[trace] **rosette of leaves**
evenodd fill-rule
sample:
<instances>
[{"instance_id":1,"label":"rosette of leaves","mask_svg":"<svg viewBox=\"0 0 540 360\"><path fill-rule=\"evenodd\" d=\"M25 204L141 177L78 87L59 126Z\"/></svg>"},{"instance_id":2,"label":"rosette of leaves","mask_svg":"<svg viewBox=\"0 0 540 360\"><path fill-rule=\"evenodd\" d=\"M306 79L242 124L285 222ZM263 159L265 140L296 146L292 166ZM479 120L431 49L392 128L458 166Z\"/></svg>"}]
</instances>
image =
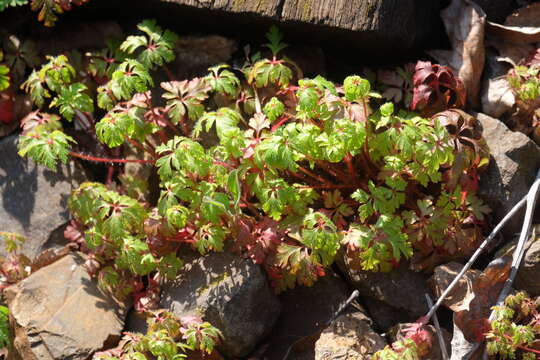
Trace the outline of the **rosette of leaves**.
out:
<instances>
[{"instance_id":1,"label":"rosette of leaves","mask_svg":"<svg viewBox=\"0 0 540 360\"><path fill-rule=\"evenodd\" d=\"M465 89L462 81L454 75L452 70L448 67L432 63L428 61L418 61L415 67L415 71L413 77L413 97L410 105L412 110L420 111L423 116L430 116L436 113L452 108L462 108L465 104Z\"/></svg>"},{"instance_id":2,"label":"rosette of leaves","mask_svg":"<svg viewBox=\"0 0 540 360\"><path fill-rule=\"evenodd\" d=\"M538 348L538 343L540 336L540 315L538 311L540 303L538 298L534 299L529 297L525 292L520 292L508 296L505 300L504 305L494 307L494 313L495 317L491 324L491 331L486 335L487 343L487 352L491 356L503 359L521 359L528 360L537 359L540 352Z\"/></svg>"},{"instance_id":3,"label":"rosette of leaves","mask_svg":"<svg viewBox=\"0 0 540 360\"><path fill-rule=\"evenodd\" d=\"M213 353L216 346L222 338L221 332L209 323L193 316L186 317L179 319L169 312L162 310L152 312L147 320L148 328L146 334L136 333L126 333L117 348L97 353L93 356L93 360L133 360L156 359L166 359L177 360L189 358L189 356L203 356Z\"/></svg>"},{"instance_id":4,"label":"rosette of leaves","mask_svg":"<svg viewBox=\"0 0 540 360\"><path fill-rule=\"evenodd\" d=\"M511 122L510 126L515 130L520 131L531 136L540 145L540 60L540 50L536 50L535 54L528 60L521 64L515 66L508 73L507 78L516 100L515 104L517 111L511 118Z\"/></svg>"},{"instance_id":5,"label":"rosette of leaves","mask_svg":"<svg viewBox=\"0 0 540 360\"><path fill-rule=\"evenodd\" d=\"M379 104L371 100L382 97L372 90L370 82L358 76L348 76L341 87L320 76L305 80L291 61L280 57L284 45L276 28L267 33L272 59L254 58L239 72L222 67L210 69L210 74L201 78L161 83L166 106L153 107L151 68L169 60L170 56L128 58L113 72L111 80L98 89L98 105L109 112L96 124L97 139L106 146L121 149L124 143L135 144L147 153L149 160L133 160L153 164L159 177L160 194L155 207L125 195L137 193L123 186L119 192L98 184L86 184L74 193L69 203L73 216L86 234L86 243L95 260L92 266L104 283L138 292L138 286L168 276L173 277L182 262L177 256L184 247L201 252L232 250L251 258L265 268L278 291L299 284L311 285L333 261L340 248L344 247L355 265L365 270L390 270L402 260L420 254L416 267L428 268L450 257L465 254L473 249L482 226L484 208L471 189L450 181L457 165L462 173L472 173L476 160L455 165L469 138L480 143L475 134L469 136L466 130L451 133L449 124L395 108L392 103ZM144 39L129 41L142 45L125 50L138 57L152 48L153 33L166 34L151 22L145 24ZM29 90L50 89L46 69L27 80ZM40 148L31 139L23 141L23 152L39 159ZM198 140L208 133L216 140L205 146ZM50 133L44 126L38 138ZM70 102L80 108L82 102ZM54 145L64 149L64 143Z\"/></svg>"}]
</instances>

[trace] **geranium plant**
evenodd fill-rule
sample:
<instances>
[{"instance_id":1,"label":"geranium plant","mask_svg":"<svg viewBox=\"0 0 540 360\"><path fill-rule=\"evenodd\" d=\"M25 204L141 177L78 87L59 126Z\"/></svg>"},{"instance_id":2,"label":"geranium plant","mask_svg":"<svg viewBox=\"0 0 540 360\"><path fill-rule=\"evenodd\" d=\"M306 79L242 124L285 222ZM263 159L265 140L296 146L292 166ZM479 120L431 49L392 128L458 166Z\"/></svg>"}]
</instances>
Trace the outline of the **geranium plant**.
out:
<instances>
[{"instance_id":1,"label":"geranium plant","mask_svg":"<svg viewBox=\"0 0 540 360\"><path fill-rule=\"evenodd\" d=\"M59 161L66 162L70 156L110 164L134 162L153 166L159 178L160 195L157 203L148 203L136 195L147 179L123 178L120 186L86 183L74 192L68 204L74 219L69 232L91 256L88 266L108 286L134 293L148 303L163 277L173 278L183 263L177 254L186 246L204 254L210 251L236 251L264 266L278 291L299 284L311 285L333 261L341 247L355 266L366 270L389 271L403 259L412 259L413 266L425 270L447 259L468 254L478 243L486 209L474 194L474 180L485 155L476 133L472 142L463 141L464 133L452 132L458 119L426 118L382 102L366 79L349 75L340 86L320 76L306 80L292 61L282 56L282 35L273 27L267 35L271 57L263 60L259 54L253 55L239 71L223 65L212 68L207 76L179 81L165 64L173 59L177 36L147 20L139 25L140 33L107 52L110 60L105 63L90 62L86 70L101 82L96 94L81 82L81 71L75 71L66 56L49 57L49 62L30 76L24 85L39 109L24 121L19 153L53 169ZM76 141L61 129L70 120L78 123L117 157L104 157L77 152ZM120 155L128 145L146 153L143 159L125 159ZM153 75L160 71L170 80L155 85ZM57 114L44 112L47 107Z\"/></svg>"}]
</instances>

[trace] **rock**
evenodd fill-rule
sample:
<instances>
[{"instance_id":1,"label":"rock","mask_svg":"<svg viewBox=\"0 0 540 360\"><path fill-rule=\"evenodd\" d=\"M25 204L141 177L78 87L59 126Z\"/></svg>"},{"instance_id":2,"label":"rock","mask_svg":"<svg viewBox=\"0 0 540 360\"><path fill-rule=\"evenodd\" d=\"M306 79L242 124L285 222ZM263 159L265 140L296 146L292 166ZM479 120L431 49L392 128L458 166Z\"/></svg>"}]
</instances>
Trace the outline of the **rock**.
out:
<instances>
[{"instance_id":1,"label":"rock","mask_svg":"<svg viewBox=\"0 0 540 360\"><path fill-rule=\"evenodd\" d=\"M280 303L269 286L265 275L259 266L249 260L243 259L229 253L212 253L206 256L197 258L187 263L176 281L164 285L160 307L167 309L179 317L190 315L198 315L222 331L224 340L219 349L222 354L229 357L239 357L248 354L254 347L270 330L279 316L280 310Z\"/></svg>"},{"instance_id":2,"label":"rock","mask_svg":"<svg viewBox=\"0 0 540 360\"><path fill-rule=\"evenodd\" d=\"M178 73L180 79L190 79L197 76L205 76L208 72L208 68L215 65L226 63L231 59L232 55L237 49L237 45L235 41L219 35L208 35L204 36L184 36L180 37L178 48L176 50L176 59L171 67Z\"/></svg>"},{"instance_id":3,"label":"rock","mask_svg":"<svg viewBox=\"0 0 540 360\"><path fill-rule=\"evenodd\" d=\"M447 264L441 265L435 268L433 276L430 279L430 284L437 298L443 293L463 267L462 263L452 262ZM471 285L481 273L481 271L473 269L469 269L460 280L454 288L445 298L442 304L449 308L462 302L470 291Z\"/></svg>"},{"instance_id":4,"label":"rock","mask_svg":"<svg viewBox=\"0 0 540 360\"><path fill-rule=\"evenodd\" d=\"M524 290L533 297L540 296L540 284L537 279L540 275L540 225L537 224L531 239L525 244L525 253L514 282L514 288L518 290ZM518 242L517 238L501 249L500 249L495 256L498 257L506 255L512 255Z\"/></svg>"},{"instance_id":5,"label":"rock","mask_svg":"<svg viewBox=\"0 0 540 360\"><path fill-rule=\"evenodd\" d=\"M524 290L531 296L540 296L540 282L538 281L540 274L540 239L538 236L535 241L530 245L525 254L523 261L520 266L514 287L519 290Z\"/></svg>"},{"instance_id":6,"label":"rock","mask_svg":"<svg viewBox=\"0 0 540 360\"><path fill-rule=\"evenodd\" d=\"M282 305L281 314L266 342L268 343L268 348L264 353L264 358L273 359L282 359L290 346L296 341L302 338L317 333L330 320L337 309L350 295L347 284L333 271L329 270L326 276L319 278L312 287L298 286L279 295ZM313 343L301 353L309 358L313 359Z\"/></svg>"},{"instance_id":7,"label":"rock","mask_svg":"<svg viewBox=\"0 0 540 360\"><path fill-rule=\"evenodd\" d=\"M515 97L506 78L506 74L510 68L510 64L496 60L498 56L493 49L489 48L486 51L486 58L482 80L481 98L482 108L482 112L492 117L499 118L511 111L515 102Z\"/></svg>"},{"instance_id":8,"label":"rock","mask_svg":"<svg viewBox=\"0 0 540 360\"><path fill-rule=\"evenodd\" d=\"M321 334L315 345L315 360L359 360L370 359L375 352L384 348L387 344L383 337L373 331L370 325L370 320L362 312L356 312L339 316L332 325L325 329Z\"/></svg>"},{"instance_id":9,"label":"rock","mask_svg":"<svg viewBox=\"0 0 540 360\"><path fill-rule=\"evenodd\" d=\"M23 247L23 253L31 258L35 257L39 252L47 248L51 233L69 220L67 201L70 194L86 177L83 170L72 161L67 165L59 166L56 172L35 164L32 160L20 157L17 153L17 136L10 136L0 140L0 152L5 155L0 158L0 196L2 200L0 208L0 230L17 233L26 237L26 241ZM0 255L5 255L5 248L0 245ZM54 238L53 242L58 243L59 239Z\"/></svg>"},{"instance_id":10,"label":"rock","mask_svg":"<svg viewBox=\"0 0 540 360\"><path fill-rule=\"evenodd\" d=\"M425 293L430 293L427 283L427 276L421 273L410 270L407 264L403 263L399 268L387 273L377 272L371 272L351 269L345 256L340 256L337 262L340 269L346 276L350 284L359 290L361 296L370 297L385 303L404 312L410 316L417 317L424 316L428 309L425 298Z\"/></svg>"},{"instance_id":11,"label":"rock","mask_svg":"<svg viewBox=\"0 0 540 360\"><path fill-rule=\"evenodd\" d=\"M119 24L112 21L101 21L87 22L79 20L75 22L60 21L52 28L38 27L32 35L32 39L36 44L36 48L39 53L44 55L57 54L67 51L93 49L100 49L106 47L106 40L113 39L124 41L125 37Z\"/></svg>"},{"instance_id":12,"label":"rock","mask_svg":"<svg viewBox=\"0 0 540 360\"><path fill-rule=\"evenodd\" d=\"M311 45L324 43L330 46L338 45L359 51L369 49L369 56L402 55L416 48L426 47L427 43L443 30L439 20L440 0L432 0L301 0L158 0L150 2L154 8L148 8L147 16L160 13L160 19L169 16L171 25L181 17L183 26L195 25L201 18L205 18L205 31L221 32L225 31L239 33L246 37L262 39L264 33L270 25L276 23L287 32L287 42L293 40L299 42L308 41ZM133 5L141 8L145 5Z\"/></svg>"},{"instance_id":13,"label":"rock","mask_svg":"<svg viewBox=\"0 0 540 360\"><path fill-rule=\"evenodd\" d=\"M145 334L148 329L147 319L141 314L136 312L133 307L129 312L126 319L126 323L124 331L128 332L139 333Z\"/></svg>"},{"instance_id":14,"label":"rock","mask_svg":"<svg viewBox=\"0 0 540 360\"><path fill-rule=\"evenodd\" d=\"M113 347L120 338L128 306L115 300L102 292L84 268L84 255L77 253L71 253L58 261L37 271L27 278L5 290L12 323L15 327L14 347L18 356L25 360L56 360L60 359L85 360L93 353L106 347Z\"/></svg>"},{"instance_id":15,"label":"rock","mask_svg":"<svg viewBox=\"0 0 540 360\"><path fill-rule=\"evenodd\" d=\"M380 332L386 332L397 323L403 323L416 321L417 317L389 305L384 302L368 297L364 297L362 301L366 306L369 316L374 323L374 327Z\"/></svg>"},{"instance_id":16,"label":"rock","mask_svg":"<svg viewBox=\"0 0 540 360\"><path fill-rule=\"evenodd\" d=\"M523 133L510 131L507 126L500 121L479 112L476 116L483 128L483 135L490 150L490 162L487 168L481 175L478 194L488 205L492 209L495 223L499 222L511 209L521 199L528 193L530 185L533 183L540 165L540 148ZM502 230L504 234L509 235L520 231L523 217L516 214Z\"/></svg>"}]
</instances>

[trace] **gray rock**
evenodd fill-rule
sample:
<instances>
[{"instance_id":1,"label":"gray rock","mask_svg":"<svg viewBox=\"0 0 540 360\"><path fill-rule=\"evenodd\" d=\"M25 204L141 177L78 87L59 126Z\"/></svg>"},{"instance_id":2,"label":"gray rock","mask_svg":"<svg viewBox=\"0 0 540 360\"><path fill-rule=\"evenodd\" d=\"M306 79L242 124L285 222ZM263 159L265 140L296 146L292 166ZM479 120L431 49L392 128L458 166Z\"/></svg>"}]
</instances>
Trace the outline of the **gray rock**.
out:
<instances>
[{"instance_id":1,"label":"gray rock","mask_svg":"<svg viewBox=\"0 0 540 360\"><path fill-rule=\"evenodd\" d=\"M265 275L260 267L249 260L243 259L229 253L214 253L198 258L186 264L176 281L164 285L160 307L167 309L179 317L190 315L198 315L222 331L224 340L219 349L222 354L231 357L239 357L248 354L254 347L270 330L279 316L280 310L280 303L269 286Z\"/></svg>"},{"instance_id":2,"label":"gray rock","mask_svg":"<svg viewBox=\"0 0 540 360\"><path fill-rule=\"evenodd\" d=\"M281 314L271 333L265 342L269 344L263 358L271 359L282 359L290 346L301 338L309 336L321 330L330 319L338 308L348 297L350 292L346 283L330 269L325 276L320 278L310 287L298 286L279 295L282 305ZM302 356L313 359L315 347L311 346L302 351ZM295 353L295 357L299 355Z\"/></svg>"},{"instance_id":3,"label":"gray rock","mask_svg":"<svg viewBox=\"0 0 540 360\"><path fill-rule=\"evenodd\" d=\"M179 41L178 47L176 50L177 55L175 61L170 67L178 75L180 79L190 79L197 76L205 76L208 72L208 68L212 66L226 63L230 61L233 53L237 50L237 45L234 40L218 35L206 35L204 36L182 36Z\"/></svg>"},{"instance_id":4,"label":"gray rock","mask_svg":"<svg viewBox=\"0 0 540 360\"><path fill-rule=\"evenodd\" d=\"M66 166L59 166L56 172L35 164L32 160L21 158L17 153L17 136L10 136L0 140L0 151L3 155L0 159L0 227L2 231L13 232L25 236L27 240L23 247L23 253L31 258L35 257L38 253L48 247L47 243L53 231L65 224L69 219L69 213L67 207L67 201L72 190L76 188L85 178L84 173L73 161ZM58 236L53 236L52 242L61 246ZM3 246L0 246L0 255L5 255Z\"/></svg>"},{"instance_id":5,"label":"gray rock","mask_svg":"<svg viewBox=\"0 0 540 360\"><path fill-rule=\"evenodd\" d=\"M409 316L418 317L424 315L428 310L424 293L431 294L427 284L427 276L421 273L410 270L407 264L403 263L399 268L387 273L362 271L350 269L346 256L340 256L337 262L341 270L346 276L350 284L359 290L361 296L374 298L404 312Z\"/></svg>"},{"instance_id":6,"label":"gray rock","mask_svg":"<svg viewBox=\"0 0 540 360\"><path fill-rule=\"evenodd\" d=\"M516 279L515 288L521 290L525 290L531 296L540 296L540 282L538 281L540 277L540 237L530 245L525 254L524 259L519 269Z\"/></svg>"},{"instance_id":7,"label":"gray rock","mask_svg":"<svg viewBox=\"0 0 540 360\"><path fill-rule=\"evenodd\" d=\"M380 332L386 332L397 323L403 323L416 321L417 317L412 315L397 308L391 306L386 303L370 297L365 297L361 300L366 306L369 316L374 323L374 327Z\"/></svg>"},{"instance_id":8,"label":"gray rock","mask_svg":"<svg viewBox=\"0 0 540 360\"><path fill-rule=\"evenodd\" d=\"M478 194L491 208L496 222L500 221L511 209L514 205L526 195L535 178L540 166L540 149L532 140L522 133L510 131L505 124L498 120L478 112L477 117L483 128L483 135L490 150L490 163L485 171L481 175ZM515 216L503 229L504 234L509 235L521 231L522 216Z\"/></svg>"},{"instance_id":9,"label":"gray rock","mask_svg":"<svg viewBox=\"0 0 540 360\"><path fill-rule=\"evenodd\" d=\"M370 325L370 320L361 312L344 314L337 318L333 324L324 330L315 345L315 360L368 360L376 352L384 348L387 344L383 337L373 331Z\"/></svg>"},{"instance_id":10,"label":"gray rock","mask_svg":"<svg viewBox=\"0 0 540 360\"><path fill-rule=\"evenodd\" d=\"M528 240L525 246L526 248L523 260L519 268L514 284L514 288L518 290L525 290L530 295L535 297L540 295L540 283L538 280L540 276L540 234L539 236L540 225L536 225L536 229L533 233L532 238ZM518 240L516 239L510 243L499 251L495 256L512 255L515 250Z\"/></svg>"},{"instance_id":11,"label":"gray rock","mask_svg":"<svg viewBox=\"0 0 540 360\"><path fill-rule=\"evenodd\" d=\"M59 360L63 359L78 360L85 360L93 353L105 347L113 347L120 338L127 310L127 305L117 301L102 292L84 269L84 254L72 253L52 264L37 271L27 278L5 290L12 322L15 326L15 334L14 347L18 356L25 360Z\"/></svg>"}]
</instances>

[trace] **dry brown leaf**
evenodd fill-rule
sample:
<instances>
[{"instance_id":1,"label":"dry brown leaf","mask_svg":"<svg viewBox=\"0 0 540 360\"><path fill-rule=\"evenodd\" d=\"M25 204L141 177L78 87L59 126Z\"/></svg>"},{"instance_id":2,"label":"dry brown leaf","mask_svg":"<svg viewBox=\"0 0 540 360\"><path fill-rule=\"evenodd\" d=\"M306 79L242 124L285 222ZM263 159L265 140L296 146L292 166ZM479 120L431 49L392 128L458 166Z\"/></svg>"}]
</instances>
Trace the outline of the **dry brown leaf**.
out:
<instances>
[{"instance_id":1,"label":"dry brown leaf","mask_svg":"<svg viewBox=\"0 0 540 360\"><path fill-rule=\"evenodd\" d=\"M506 18L504 25L509 26L517 26L536 27L540 27L540 3L536 3L519 9L512 14Z\"/></svg>"},{"instance_id":2,"label":"dry brown leaf","mask_svg":"<svg viewBox=\"0 0 540 360\"><path fill-rule=\"evenodd\" d=\"M469 295L473 286L473 282L480 276L481 271L471 269L466 272L457 285L445 298L442 304L453 311L459 311L465 298ZM453 262L436 267L433 275L430 279L431 287L437 297L441 295L454 279L456 275L460 272L463 267L462 263Z\"/></svg>"},{"instance_id":3,"label":"dry brown leaf","mask_svg":"<svg viewBox=\"0 0 540 360\"><path fill-rule=\"evenodd\" d=\"M500 78L488 79L485 83L481 100L482 104L482 108L484 113L495 118L499 118L503 115L511 111L515 102L515 97L505 76Z\"/></svg>"},{"instance_id":4,"label":"dry brown leaf","mask_svg":"<svg viewBox=\"0 0 540 360\"><path fill-rule=\"evenodd\" d=\"M486 33L491 36L495 37L501 40L519 44L530 44L540 42L540 27L528 27L506 26L487 21L486 26Z\"/></svg>"},{"instance_id":5,"label":"dry brown leaf","mask_svg":"<svg viewBox=\"0 0 540 360\"><path fill-rule=\"evenodd\" d=\"M509 274L512 259L510 255L493 260L484 271L476 280L472 282L472 287L459 306L455 306L453 310L455 311L454 318L455 323L462 331L466 339L470 342L477 342L483 339L483 334L489 330L489 323L488 319L491 307L494 305Z\"/></svg>"},{"instance_id":6,"label":"dry brown leaf","mask_svg":"<svg viewBox=\"0 0 540 360\"><path fill-rule=\"evenodd\" d=\"M514 65L518 64L522 59L529 57L536 47L535 45L531 44L521 44L504 41L500 39L496 38L489 38L489 36L486 40L486 46L489 46L495 48L499 54L498 60Z\"/></svg>"},{"instance_id":7,"label":"dry brown leaf","mask_svg":"<svg viewBox=\"0 0 540 360\"><path fill-rule=\"evenodd\" d=\"M441 12L441 16L444 22L453 50L434 50L427 52L440 63L451 67L463 81L467 92L467 103L476 107L479 103L480 82L484 64L485 49L484 46L484 29L486 21L486 16L482 9L474 3L468 0L452 0L451 4Z\"/></svg>"}]
</instances>

